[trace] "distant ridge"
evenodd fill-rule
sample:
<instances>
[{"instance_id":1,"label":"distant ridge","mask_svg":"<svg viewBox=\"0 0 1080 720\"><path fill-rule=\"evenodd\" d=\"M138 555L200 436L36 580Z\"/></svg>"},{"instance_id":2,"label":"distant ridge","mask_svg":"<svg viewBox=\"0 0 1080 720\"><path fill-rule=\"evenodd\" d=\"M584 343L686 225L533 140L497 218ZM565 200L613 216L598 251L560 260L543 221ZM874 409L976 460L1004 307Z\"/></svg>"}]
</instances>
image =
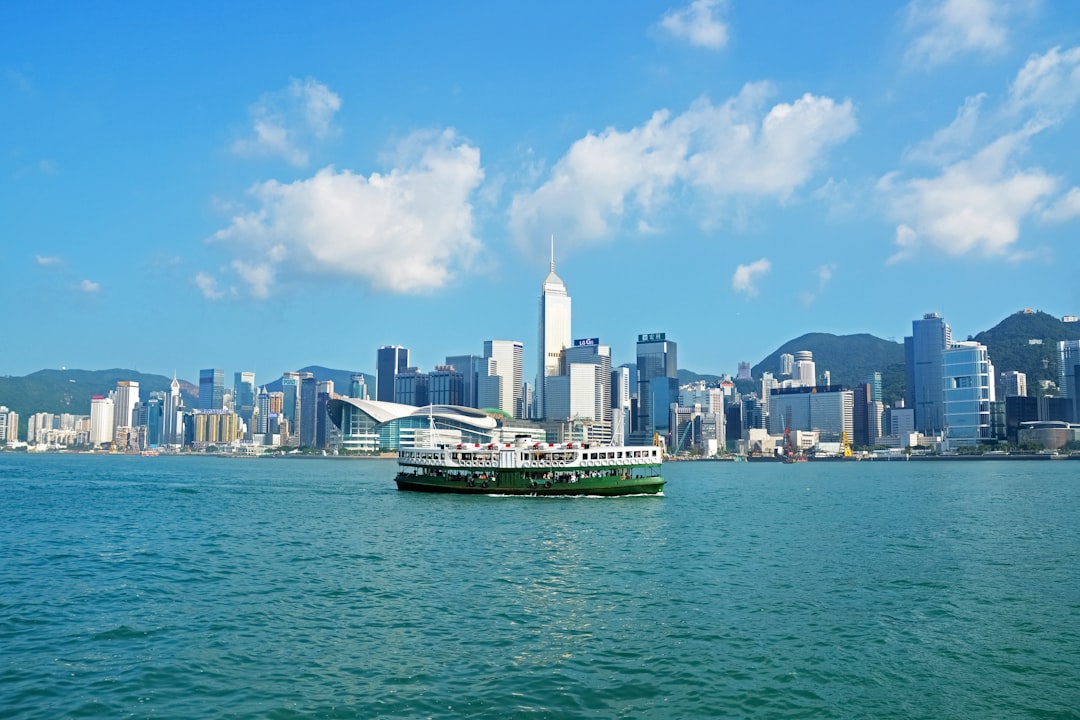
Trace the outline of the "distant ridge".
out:
<instances>
[{"instance_id":1,"label":"distant ridge","mask_svg":"<svg viewBox=\"0 0 1080 720\"><path fill-rule=\"evenodd\" d=\"M1058 365L1057 342L1063 340L1080 340L1080 322L1067 323L1042 311L1023 310L1009 316L990 329L979 333L971 338L985 345L996 373L1015 370L1026 373L1028 394L1034 396L1045 396L1044 381L1058 382Z\"/></svg>"},{"instance_id":2,"label":"distant ridge","mask_svg":"<svg viewBox=\"0 0 1080 720\"><path fill-rule=\"evenodd\" d=\"M781 379L780 355L787 353L792 354L800 350L812 351L819 383L825 371L830 371L831 384L852 387L864 381L874 371L882 372L884 401L888 404L903 396L904 370L904 351L903 344L882 339L869 334L836 335L827 333L808 333L784 344L752 368L752 376L758 380L764 372L771 372L777 379Z\"/></svg>"},{"instance_id":3,"label":"distant ridge","mask_svg":"<svg viewBox=\"0 0 1080 720\"><path fill-rule=\"evenodd\" d=\"M753 379L759 380L763 372L771 372L780 379L780 354L806 350L812 351L819 376L826 370L830 371L832 383L850 387L861 382L873 371L882 371L884 402L894 405L904 392L904 345L867 334L837 335L826 333L808 333L785 343L752 368ZM19 413L23 430L28 415L39 412L89 415L92 395L107 395L121 379L140 382L140 397L145 398L153 391L168 392L172 377L115 368L105 370L45 369L20 377L0 376L0 403ZM1080 322L1067 323L1042 311L1022 310L1007 317L992 328L968 337L986 345L997 373L1016 370L1027 374L1030 395L1045 395L1044 382L1057 382L1057 361L1056 342L1060 340L1080 340ZM309 365L298 371L311 372L317 380L332 380L337 393L347 394L353 371ZM685 384L701 380L715 384L721 376L679 369L679 383ZM197 406L198 386L181 378L181 391L187 407ZM257 384L271 392L281 390L281 376L269 382ZM370 394L374 393L374 375L363 373ZM750 389L748 383L739 389Z\"/></svg>"},{"instance_id":4,"label":"distant ridge","mask_svg":"<svg viewBox=\"0 0 1080 720\"><path fill-rule=\"evenodd\" d=\"M169 392L172 377L121 369L95 370L59 369L45 369L20 377L0 376L0 403L19 413L21 422L30 414L39 412L89 415L92 395L106 395L115 388L118 381L135 381L139 383L140 399L148 398L150 392L159 391ZM185 403L190 406L198 394L196 386L184 380L179 380Z\"/></svg>"},{"instance_id":5,"label":"distant ridge","mask_svg":"<svg viewBox=\"0 0 1080 720\"><path fill-rule=\"evenodd\" d=\"M309 365L298 370L297 372L311 372L317 381L333 381L335 394L348 395L352 376L359 371L335 369L314 365ZM283 375L268 383L258 383L256 390L265 387L268 392L274 392L281 391ZM374 384L375 380L374 376L366 373L362 373L368 389L369 396L373 396L375 391Z\"/></svg>"}]
</instances>

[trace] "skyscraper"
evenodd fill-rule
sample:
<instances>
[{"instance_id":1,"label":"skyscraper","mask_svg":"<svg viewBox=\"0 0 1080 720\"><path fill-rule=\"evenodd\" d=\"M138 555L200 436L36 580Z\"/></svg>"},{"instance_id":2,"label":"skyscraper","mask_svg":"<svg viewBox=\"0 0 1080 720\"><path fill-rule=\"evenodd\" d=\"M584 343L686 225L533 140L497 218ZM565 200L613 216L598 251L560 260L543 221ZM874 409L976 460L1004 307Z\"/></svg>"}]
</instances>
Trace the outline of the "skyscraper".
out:
<instances>
[{"instance_id":1,"label":"skyscraper","mask_svg":"<svg viewBox=\"0 0 1080 720\"><path fill-rule=\"evenodd\" d=\"M409 368L409 350L403 346L381 346L377 352L376 377L376 401L395 402L396 394L396 383L397 375Z\"/></svg>"},{"instance_id":2,"label":"skyscraper","mask_svg":"<svg viewBox=\"0 0 1080 720\"><path fill-rule=\"evenodd\" d=\"M619 367L612 370L611 390L612 408L612 442L619 445L626 444L631 428L631 393L637 389L631 387L631 378L630 367Z\"/></svg>"},{"instance_id":3,"label":"skyscraper","mask_svg":"<svg viewBox=\"0 0 1080 720\"><path fill-rule=\"evenodd\" d=\"M669 405L678 401L677 343L667 340L665 333L639 334L637 344L638 398L638 415L635 425L635 431L638 435L637 442L650 442L654 433L667 434L669 421Z\"/></svg>"},{"instance_id":4,"label":"skyscraper","mask_svg":"<svg viewBox=\"0 0 1080 720\"><path fill-rule=\"evenodd\" d=\"M554 252L554 243L553 238L549 273L543 283L540 299L539 324L538 361L537 377L534 392L534 413L538 419L547 417L545 401L545 377L560 374L563 351L571 345L571 301L564 283L555 273Z\"/></svg>"},{"instance_id":5,"label":"skyscraper","mask_svg":"<svg viewBox=\"0 0 1080 720\"><path fill-rule=\"evenodd\" d=\"M205 410L224 410L224 369L200 369L200 381L199 408Z\"/></svg>"},{"instance_id":6,"label":"skyscraper","mask_svg":"<svg viewBox=\"0 0 1080 720\"><path fill-rule=\"evenodd\" d=\"M986 347L976 342L958 342L942 352L943 404L944 427L950 447L971 446L990 440L990 406L995 400L993 385L994 371L989 359Z\"/></svg>"},{"instance_id":7,"label":"skyscraper","mask_svg":"<svg viewBox=\"0 0 1080 720\"><path fill-rule=\"evenodd\" d=\"M942 383L942 353L952 345L951 329L937 313L927 313L923 319L912 321L912 335L904 339L906 380L905 405L914 409L916 431L929 435L937 435L945 429L944 406Z\"/></svg>"},{"instance_id":8,"label":"skyscraper","mask_svg":"<svg viewBox=\"0 0 1080 720\"><path fill-rule=\"evenodd\" d=\"M813 360L813 355L811 351L804 350L794 352L793 379L803 386L807 386L814 387L817 383L816 366Z\"/></svg>"},{"instance_id":9,"label":"skyscraper","mask_svg":"<svg viewBox=\"0 0 1080 720\"><path fill-rule=\"evenodd\" d=\"M174 377L171 383L169 392L165 398L163 412L162 444L167 445L179 444L182 440L179 436L182 429L182 403L180 391L180 384L174 373Z\"/></svg>"},{"instance_id":10,"label":"skyscraper","mask_svg":"<svg viewBox=\"0 0 1080 720\"><path fill-rule=\"evenodd\" d=\"M299 411L299 446L304 447L316 447L317 420L317 404L318 384L312 373L304 372L300 380Z\"/></svg>"},{"instance_id":11,"label":"skyscraper","mask_svg":"<svg viewBox=\"0 0 1080 720\"><path fill-rule=\"evenodd\" d=\"M492 340L484 342L484 356L487 361L487 370L486 377L480 379L478 391L480 407L496 407L516 418L521 418L523 411L523 344L517 341Z\"/></svg>"},{"instance_id":12,"label":"skyscraper","mask_svg":"<svg viewBox=\"0 0 1080 720\"><path fill-rule=\"evenodd\" d=\"M115 390L114 405L114 427L131 427L133 420L133 414L139 402L139 383L134 381L119 381Z\"/></svg>"},{"instance_id":13,"label":"skyscraper","mask_svg":"<svg viewBox=\"0 0 1080 720\"><path fill-rule=\"evenodd\" d=\"M576 341L564 353L564 371L560 374L547 377L548 393L547 420L565 423L571 433L567 439L609 444L612 436L612 376L610 347L601 344L594 338Z\"/></svg>"},{"instance_id":14,"label":"skyscraper","mask_svg":"<svg viewBox=\"0 0 1080 720\"><path fill-rule=\"evenodd\" d=\"M288 422L291 431L295 437L298 425L301 373L290 371L283 373L282 384L282 403L281 414Z\"/></svg>"},{"instance_id":15,"label":"skyscraper","mask_svg":"<svg viewBox=\"0 0 1080 720\"><path fill-rule=\"evenodd\" d=\"M249 438L255 433L253 419L256 407L255 372L235 372L234 377L233 403L234 411L247 426L246 431Z\"/></svg>"},{"instance_id":16,"label":"skyscraper","mask_svg":"<svg viewBox=\"0 0 1080 720\"><path fill-rule=\"evenodd\" d=\"M1080 340L1066 340L1057 342L1058 358L1058 385L1060 397L1067 399L1069 411L1068 417L1071 422L1080 422L1080 379Z\"/></svg>"},{"instance_id":17,"label":"skyscraper","mask_svg":"<svg viewBox=\"0 0 1080 720\"><path fill-rule=\"evenodd\" d=\"M90 430L90 442L92 446L98 447L105 443L112 443L114 436L114 402L112 398L94 394L91 399Z\"/></svg>"},{"instance_id":18,"label":"skyscraper","mask_svg":"<svg viewBox=\"0 0 1080 720\"><path fill-rule=\"evenodd\" d=\"M487 374L487 362L483 357L474 355L461 355L459 356L447 356L445 364L452 367L462 374L462 386L461 405L474 408L479 408L478 395L479 378Z\"/></svg>"}]
</instances>

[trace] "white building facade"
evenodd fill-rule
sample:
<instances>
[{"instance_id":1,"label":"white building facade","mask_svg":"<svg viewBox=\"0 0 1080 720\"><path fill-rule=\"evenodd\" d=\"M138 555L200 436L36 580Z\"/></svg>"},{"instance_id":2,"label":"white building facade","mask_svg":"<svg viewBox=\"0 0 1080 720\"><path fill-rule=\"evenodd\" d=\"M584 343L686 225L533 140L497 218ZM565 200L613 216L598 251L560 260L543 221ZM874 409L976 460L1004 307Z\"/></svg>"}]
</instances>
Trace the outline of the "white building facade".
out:
<instances>
[{"instance_id":1,"label":"white building facade","mask_svg":"<svg viewBox=\"0 0 1080 720\"><path fill-rule=\"evenodd\" d=\"M571 299L563 282L555 273L554 253L552 241L552 254L549 273L543 282L539 310L538 367L534 393L534 415L540 419L549 417L546 404L546 378L561 374L563 361L563 353L571 344Z\"/></svg>"}]
</instances>

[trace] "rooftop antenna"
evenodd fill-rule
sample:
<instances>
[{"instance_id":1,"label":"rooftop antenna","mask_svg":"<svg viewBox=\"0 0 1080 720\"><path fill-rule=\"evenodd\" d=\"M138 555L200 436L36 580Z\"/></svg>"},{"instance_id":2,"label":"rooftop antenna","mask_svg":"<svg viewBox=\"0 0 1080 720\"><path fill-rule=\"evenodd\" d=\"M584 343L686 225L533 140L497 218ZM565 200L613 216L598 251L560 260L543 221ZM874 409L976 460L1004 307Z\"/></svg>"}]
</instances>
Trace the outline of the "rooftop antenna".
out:
<instances>
[{"instance_id":1,"label":"rooftop antenna","mask_svg":"<svg viewBox=\"0 0 1080 720\"><path fill-rule=\"evenodd\" d=\"M551 251L550 270L553 274L555 270L554 253L554 236L552 233L551 238Z\"/></svg>"}]
</instances>

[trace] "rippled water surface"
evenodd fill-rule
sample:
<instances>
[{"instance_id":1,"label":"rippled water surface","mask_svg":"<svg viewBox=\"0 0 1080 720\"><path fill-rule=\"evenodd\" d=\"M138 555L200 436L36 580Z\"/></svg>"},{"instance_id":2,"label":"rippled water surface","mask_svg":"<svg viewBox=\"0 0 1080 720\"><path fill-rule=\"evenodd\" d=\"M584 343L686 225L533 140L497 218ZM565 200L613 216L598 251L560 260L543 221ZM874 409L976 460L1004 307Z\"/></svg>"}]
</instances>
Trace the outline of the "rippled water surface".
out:
<instances>
[{"instance_id":1,"label":"rippled water surface","mask_svg":"<svg viewBox=\"0 0 1080 720\"><path fill-rule=\"evenodd\" d=\"M553 499L438 496L397 492L392 461L41 456L0 455L0 718L371 718L375 717L670 718L727 717L794 718L1077 718L1080 705L1080 462L731 464L679 463L665 465L665 497Z\"/></svg>"}]
</instances>

